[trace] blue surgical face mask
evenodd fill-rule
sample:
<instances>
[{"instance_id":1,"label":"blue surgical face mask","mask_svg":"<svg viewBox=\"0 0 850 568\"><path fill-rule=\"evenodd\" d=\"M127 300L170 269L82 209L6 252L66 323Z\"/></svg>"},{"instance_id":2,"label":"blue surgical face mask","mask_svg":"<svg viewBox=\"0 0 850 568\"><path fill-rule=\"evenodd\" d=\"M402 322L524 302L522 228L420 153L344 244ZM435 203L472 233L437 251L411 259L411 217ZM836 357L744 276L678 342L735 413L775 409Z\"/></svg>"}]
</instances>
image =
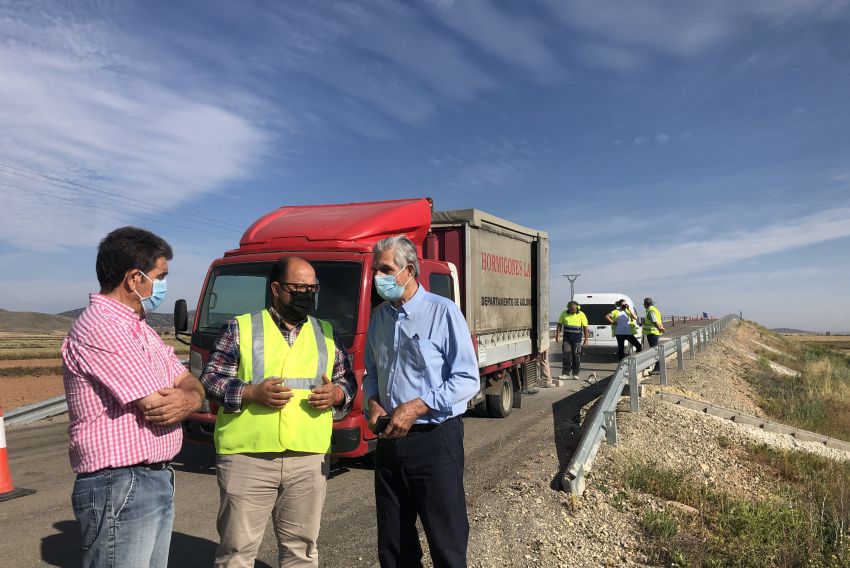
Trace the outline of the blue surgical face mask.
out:
<instances>
[{"instance_id":1,"label":"blue surgical face mask","mask_svg":"<svg viewBox=\"0 0 850 568\"><path fill-rule=\"evenodd\" d=\"M153 280L143 272L139 271L143 276L152 282L153 286L151 295L145 298L144 298L136 291L134 291L139 298L146 313L154 311L165 299L167 291L167 283L165 278L161 279Z\"/></svg>"},{"instance_id":2,"label":"blue surgical face mask","mask_svg":"<svg viewBox=\"0 0 850 568\"><path fill-rule=\"evenodd\" d=\"M396 277L405 269L403 268L394 275L375 275L374 278L375 287L378 293L384 300L391 301L397 301L403 296L405 288L410 279L407 280L404 285L399 285L396 281Z\"/></svg>"}]
</instances>

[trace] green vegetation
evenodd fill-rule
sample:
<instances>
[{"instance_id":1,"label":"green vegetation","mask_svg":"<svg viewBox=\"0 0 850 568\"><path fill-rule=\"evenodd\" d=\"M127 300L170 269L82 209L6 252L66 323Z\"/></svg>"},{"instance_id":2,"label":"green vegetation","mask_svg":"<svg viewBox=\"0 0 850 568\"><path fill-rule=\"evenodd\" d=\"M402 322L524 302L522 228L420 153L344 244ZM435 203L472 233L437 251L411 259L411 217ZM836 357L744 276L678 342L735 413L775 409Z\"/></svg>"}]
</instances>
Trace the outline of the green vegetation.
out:
<instances>
[{"instance_id":1,"label":"green vegetation","mask_svg":"<svg viewBox=\"0 0 850 568\"><path fill-rule=\"evenodd\" d=\"M794 339L805 344L809 347L817 349L821 348L826 348L834 352L842 353L846 357L850 357L850 336L801 336Z\"/></svg>"},{"instance_id":2,"label":"green vegetation","mask_svg":"<svg viewBox=\"0 0 850 568\"><path fill-rule=\"evenodd\" d=\"M0 361L46 359L57 359L61 358L60 349L65 336L55 334L45 335L15 334L0 334ZM173 336L162 337L166 344L172 346L179 357L188 355L189 347L175 340Z\"/></svg>"},{"instance_id":3,"label":"green vegetation","mask_svg":"<svg viewBox=\"0 0 850 568\"><path fill-rule=\"evenodd\" d=\"M60 358L60 353L59 346L53 349L9 350L0 349L0 361L7 360L22 360L45 359L56 359Z\"/></svg>"},{"instance_id":4,"label":"green vegetation","mask_svg":"<svg viewBox=\"0 0 850 568\"><path fill-rule=\"evenodd\" d=\"M16 367L0 368L0 378L7 377L22 377L45 376L53 376L62 374L62 366L14 366Z\"/></svg>"},{"instance_id":5,"label":"green vegetation","mask_svg":"<svg viewBox=\"0 0 850 568\"><path fill-rule=\"evenodd\" d=\"M641 524L648 540L646 551L651 561L670 566L759 568L816 566L827 568L850 567L850 464L837 464L804 454L791 454L763 448L750 448L751 459L776 475L777 497L769 499L744 498L706 487L687 472L675 471L651 464L634 464L626 473L626 483L629 488L670 501L675 501L696 509L698 514L689 514L672 506L662 511L649 511L642 516Z\"/></svg>"},{"instance_id":6,"label":"green vegetation","mask_svg":"<svg viewBox=\"0 0 850 568\"><path fill-rule=\"evenodd\" d=\"M783 350L787 353L781 353L765 350L759 352L761 364L755 369L748 370L744 376L755 388L760 398L759 403L766 413L780 422L844 440L850 440L850 358L829 342L802 343L783 339ZM797 371L801 376L782 375L771 369L768 361L772 361Z\"/></svg>"}]
</instances>

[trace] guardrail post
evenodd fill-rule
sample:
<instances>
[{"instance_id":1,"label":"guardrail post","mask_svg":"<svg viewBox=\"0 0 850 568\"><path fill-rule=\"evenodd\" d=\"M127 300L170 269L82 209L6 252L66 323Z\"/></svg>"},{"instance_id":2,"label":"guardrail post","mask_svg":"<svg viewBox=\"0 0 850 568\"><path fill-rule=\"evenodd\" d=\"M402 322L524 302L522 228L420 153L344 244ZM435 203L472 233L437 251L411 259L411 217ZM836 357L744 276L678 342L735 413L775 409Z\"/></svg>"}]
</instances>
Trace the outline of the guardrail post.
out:
<instances>
[{"instance_id":1,"label":"guardrail post","mask_svg":"<svg viewBox=\"0 0 850 568\"><path fill-rule=\"evenodd\" d=\"M684 370L684 359L683 352L682 337L678 337L676 340L677 365L677 370Z\"/></svg>"},{"instance_id":2,"label":"guardrail post","mask_svg":"<svg viewBox=\"0 0 850 568\"><path fill-rule=\"evenodd\" d=\"M688 335L689 347L689 357L691 360L695 359L694 338L693 332Z\"/></svg>"},{"instance_id":3,"label":"guardrail post","mask_svg":"<svg viewBox=\"0 0 850 568\"><path fill-rule=\"evenodd\" d=\"M667 385L667 374L665 354L664 345L659 343L656 349L657 349L659 362L659 377L661 385Z\"/></svg>"},{"instance_id":4,"label":"guardrail post","mask_svg":"<svg viewBox=\"0 0 850 568\"><path fill-rule=\"evenodd\" d=\"M613 409L609 411L604 411L604 426L606 434L606 440L609 445L613 447L618 447L618 438L616 418L616 413Z\"/></svg>"},{"instance_id":5,"label":"guardrail post","mask_svg":"<svg viewBox=\"0 0 850 568\"><path fill-rule=\"evenodd\" d=\"M633 355L628 358L629 385L630 397L630 408L632 412L639 412L640 408L639 403L639 388L637 372L636 359Z\"/></svg>"}]
</instances>

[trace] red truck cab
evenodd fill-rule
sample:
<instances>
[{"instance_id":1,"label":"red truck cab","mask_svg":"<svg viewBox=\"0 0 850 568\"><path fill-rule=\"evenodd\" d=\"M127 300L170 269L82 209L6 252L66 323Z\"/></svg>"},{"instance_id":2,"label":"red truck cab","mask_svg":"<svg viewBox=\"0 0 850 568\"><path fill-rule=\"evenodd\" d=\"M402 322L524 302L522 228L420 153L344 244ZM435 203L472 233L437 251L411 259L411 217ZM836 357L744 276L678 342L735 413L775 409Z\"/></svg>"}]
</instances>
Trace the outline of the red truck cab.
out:
<instances>
[{"instance_id":1,"label":"red truck cab","mask_svg":"<svg viewBox=\"0 0 850 568\"><path fill-rule=\"evenodd\" d=\"M362 383L366 334L371 313L383 300L374 292L371 269L373 244L389 235L405 234L418 246L420 254L431 223L431 202L425 198L395 201L336 205L283 207L266 214L247 229L238 248L227 252L211 264L202 288L191 334L190 367L194 375L199 376L223 324L238 315L262 309L270 304L269 269L282 256L295 255L305 258L314 266L321 287L318 297L316 317L331 322L347 351L358 383L358 391L350 411L344 414L335 411L331 450L336 457L359 457L374 449L375 438L364 417ZM420 265L419 283L431 291L456 300L458 294L457 271L447 262L423 259ZM215 404L208 404L183 424L187 438L192 441L211 442L217 410Z\"/></svg>"},{"instance_id":2,"label":"red truck cab","mask_svg":"<svg viewBox=\"0 0 850 568\"><path fill-rule=\"evenodd\" d=\"M364 419L362 385L367 331L372 311L384 301L373 291L372 250L375 243L388 236L405 234L417 245L420 261L419 284L429 291L455 301L465 316L479 364L481 389L469 403L480 413L502 419L520 404L521 387L535 384L538 364L548 348L548 237L545 232L529 229L478 210L433 211L429 198L334 205L280 207L257 220L244 234L237 249L228 251L210 266L203 285L191 333L190 368L199 377L223 324L238 315L258 311L270 304L269 270L282 256L297 255L309 261L315 269L320 286L315 316L331 323L348 352L359 388L349 413L335 412L331 451L336 457L358 457L372 451L376 439ZM217 407L211 403L183 423L188 440L212 442ZM185 332L188 326L185 301L179 300L175 306L175 330Z\"/></svg>"}]
</instances>

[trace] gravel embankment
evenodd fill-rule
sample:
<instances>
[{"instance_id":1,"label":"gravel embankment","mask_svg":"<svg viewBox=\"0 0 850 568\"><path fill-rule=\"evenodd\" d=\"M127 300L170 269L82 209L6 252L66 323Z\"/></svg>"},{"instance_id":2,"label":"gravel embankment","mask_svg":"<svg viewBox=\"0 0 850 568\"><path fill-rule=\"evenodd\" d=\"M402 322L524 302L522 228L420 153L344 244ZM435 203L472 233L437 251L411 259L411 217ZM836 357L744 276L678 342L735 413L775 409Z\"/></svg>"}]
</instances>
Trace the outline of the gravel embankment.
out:
<instances>
[{"instance_id":1,"label":"gravel embankment","mask_svg":"<svg viewBox=\"0 0 850 568\"><path fill-rule=\"evenodd\" d=\"M557 450L548 439L542 439L536 446L523 449L529 457L522 468L504 472L502 481L484 498L470 499L470 566L481 568L504 566L546 568L553 567L647 566L641 547L644 540L640 527L640 517L646 510L686 506L635 494L626 495L622 481L627 465L635 462L654 463L661 467L689 472L699 482L739 495L768 496L773 488L770 480L741 457L741 446L759 442L782 448L808 451L837 460L850 460L850 454L826 448L819 444L798 442L789 436L770 433L659 401L650 394L661 387L647 387L640 413L631 414L624 398L617 416L621 443L617 449L602 444L583 497L576 499L559 489ZM741 373L747 366L756 364L748 355L773 341L748 323L733 326L694 361L686 361L686 371L676 371L673 362L668 391L758 415L763 415Z\"/></svg>"}]
</instances>

